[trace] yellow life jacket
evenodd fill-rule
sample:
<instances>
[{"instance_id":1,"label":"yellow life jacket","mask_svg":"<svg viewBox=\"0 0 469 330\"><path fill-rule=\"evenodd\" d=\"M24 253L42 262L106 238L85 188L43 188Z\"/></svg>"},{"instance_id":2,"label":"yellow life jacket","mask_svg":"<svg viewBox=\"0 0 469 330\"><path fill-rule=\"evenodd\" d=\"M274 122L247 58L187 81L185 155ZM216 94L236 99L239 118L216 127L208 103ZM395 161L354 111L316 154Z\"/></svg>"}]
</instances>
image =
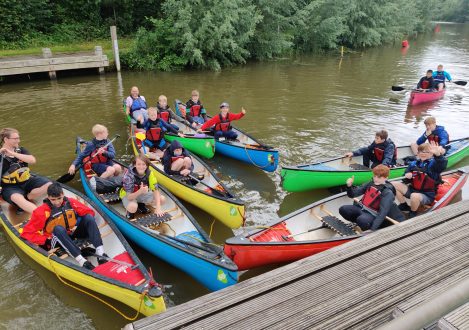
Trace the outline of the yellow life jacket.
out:
<instances>
[{"instance_id":1,"label":"yellow life jacket","mask_svg":"<svg viewBox=\"0 0 469 330\"><path fill-rule=\"evenodd\" d=\"M28 180L31 176L29 167L24 167L19 163L13 163L7 171L7 172L3 174L1 178L2 182L2 183L11 184L16 184L24 182Z\"/></svg>"},{"instance_id":2,"label":"yellow life jacket","mask_svg":"<svg viewBox=\"0 0 469 330\"><path fill-rule=\"evenodd\" d=\"M44 231L51 235L55 227L59 225L64 227L69 233L76 225L77 221L77 217L75 212L71 206L69 200L64 196L64 202L61 207L57 207L53 206L51 202L47 199L43 201L49 206L51 210L45 212L47 219L44 226Z\"/></svg>"}]
</instances>

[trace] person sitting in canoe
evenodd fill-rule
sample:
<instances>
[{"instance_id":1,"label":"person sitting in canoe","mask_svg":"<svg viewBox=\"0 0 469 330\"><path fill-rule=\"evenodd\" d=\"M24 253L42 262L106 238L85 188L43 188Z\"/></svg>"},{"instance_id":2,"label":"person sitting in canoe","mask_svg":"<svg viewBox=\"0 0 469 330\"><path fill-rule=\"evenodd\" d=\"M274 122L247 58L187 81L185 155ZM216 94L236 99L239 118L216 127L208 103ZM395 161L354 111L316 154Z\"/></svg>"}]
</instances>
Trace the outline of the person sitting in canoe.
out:
<instances>
[{"instance_id":1,"label":"person sitting in canoe","mask_svg":"<svg viewBox=\"0 0 469 330\"><path fill-rule=\"evenodd\" d=\"M433 74L433 70L427 70L426 75L420 79L417 85L417 88L418 90L429 91L429 92L434 91L434 87L435 83L432 74Z\"/></svg>"},{"instance_id":2,"label":"person sitting in canoe","mask_svg":"<svg viewBox=\"0 0 469 330\"><path fill-rule=\"evenodd\" d=\"M206 122L207 118L206 111L201 102L199 98L199 93L196 89L191 92L191 98L186 103L186 118L193 128L197 127L197 124L202 124Z\"/></svg>"},{"instance_id":3,"label":"person sitting in canoe","mask_svg":"<svg viewBox=\"0 0 469 330\"><path fill-rule=\"evenodd\" d=\"M433 72L434 84L435 82L434 88L438 90L439 91L443 90L444 87L445 89L445 80L448 80L450 83L452 80L451 76L448 72L444 71L443 66L441 63L439 66L438 64L437 70Z\"/></svg>"},{"instance_id":4,"label":"person sitting in canoe","mask_svg":"<svg viewBox=\"0 0 469 330\"><path fill-rule=\"evenodd\" d=\"M137 126L140 127L148 117L147 110L147 104L144 96L139 95L139 91L138 87L134 86L130 89L130 94L126 100L126 113L130 116L137 121Z\"/></svg>"},{"instance_id":5,"label":"person sitting in canoe","mask_svg":"<svg viewBox=\"0 0 469 330\"><path fill-rule=\"evenodd\" d=\"M99 124L97 124L92 127L92 133L94 137L91 141L87 142L84 150L78 155L69 168L68 172L72 175L74 174L77 166L82 163L90 162L92 170L101 178L106 178L119 175L122 171L122 169L120 165L114 163L112 160L115 156L115 150L113 144L108 139L108 131L106 127Z\"/></svg>"},{"instance_id":6,"label":"person sitting in canoe","mask_svg":"<svg viewBox=\"0 0 469 330\"><path fill-rule=\"evenodd\" d=\"M165 95L161 95L158 97L158 101L156 107L158 111L158 117L160 118L171 126L178 131L179 127L177 125L171 124L171 120L173 117L172 111L167 103L167 98ZM148 113L149 111L151 109L148 109Z\"/></svg>"},{"instance_id":7,"label":"person sitting in canoe","mask_svg":"<svg viewBox=\"0 0 469 330\"><path fill-rule=\"evenodd\" d=\"M397 157L397 150L395 145L392 140L388 136L388 132L385 130L380 130L375 133L375 138L373 143L366 147L361 148L355 151L346 153L344 157L350 157L362 155L363 157L363 166L370 167L370 161L372 162L371 169L380 164L385 165L389 167L395 166Z\"/></svg>"},{"instance_id":8,"label":"person sitting in canoe","mask_svg":"<svg viewBox=\"0 0 469 330\"><path fill-rule=\"evenodd\" d=\"M50 179L36 175L30 174L29 164L36 164L36 158L32 155L23 147L19 147L20 139L18 130L11 128L3 128L0 133L0 141L1 145L0 152L1 176L0 189L2 198L10 204L14 204L18 207L18 211L23 210L31 214L37 206L33 201L39 197L45 195L47 187L51 184Z\"/></svg>"},{"instance_id":9,"label":"person sitting in canoe","mask_svg":"<svg viewBox=\"0 0 469 330\"><path fill-rule=\"evenodd\" d=\"M131 165L125 172L123 178L123 187L119 190L119 195L126 210L126 218L131 219L135 217L135 213L147 214L151 212L146 205L150 205L155 209L154 213L159 217L163 216L165 212L162 212L161 205L164 201L164 197L160 194L156 177L154 173L150 169L150 160L144 155L140 154L134 158Z\"/></svg>"},{"instance_id":10,"label":"person sitting in canoe","mask_svg":"<svg viewBox=\"0 0 469 330\"><path fill-rule=\"evenodd\" d=\"M416 143L411 143L411 149L416 156L418 152L418 146L424 143L428 140L428 142L434 142L440 146L440 153L445 154L447 150L447 145L449 142L449 136L447 132L443 126L437 126L435 117L427 117L424 121L425 126L427 130L417 139Z\"/></svg>"},{"instance_id":11,"label":"person sitting in canoe","mask_svg":"<svg viewBox=\"0 0 469 330\"><path fill-rule=\"evenodd\" d=\"M387 216L397 221L403 221L405 217L394 202L396 192L394 187L391 183L387 181L390 172L389 167L381 164L373 168L373 177L371 181L358 187L353 187L354 175L346 181L347 187L347 196L352 198L363 195L360 203L354 203L354 205L344 205L339 208L339 212L342 217L347 220L357 224L363 231L374 231L379 229Z\"/></svg>"},{"instance_id":12,"label":"person sitting in canoe","mask_svg":"<svg viewBox=\"0 0 469 330\"><path fill-rule=\"evenodd\" d=\"M232 130L231 125L231 121L241 119L246 113L246 109L242 108L240 113L237 114L229 113L230 108L228 103L224 102L220 105L220 112L218 116L215 116L203 124L197 132L202 132L210 127L216 140L223 137L229 140L236 140L238 136L237 133Z\"/></svg>"},{"instance_id":13,"label":"person sitting in canoe","mask_svg":"<svg viewBox=\"0 0 469 330\"><path fill-rule=\"evenodd\" d=\"M182 145L179 141L173 140L168 148L165 150L163 158L164 172L170 175L175 175L188 176L192 171L194 167L192 159L189 153Z\"/></svg>"},{"instance_id":14,"label":"person sitting in canoe","mask_svg":"<svg viewBox=\"0 0 469 330\"><path fill-rule=\"evenodd\" d=\"M62 187L59 183L54 183L47 187L47 197L42 205L33 211L31 218L24 227L20 237L38 245L47 251L60 245L71 256L76 259L80 266L91 270L95 268L93 264L83 257L79 247L72 241L77 238L89 239L95 248L97 256L103 256L103 258L98 258L98 265L107 262L107 256L104 251L103 242L94 217L94 211L90 208L74 198L65 197Z\"/></svg>"},{"instance_id":15,"label":"person sitting in canoe","mask_svg":"<svg viewBox=\"0 0 469 330\"><path fill-rule=\"evenodd\" d=\"M438 186L441 182L441 174L446 168L447 164L447 160L441 153L441 149L437 143L433 142L420 144L418 148L417 160L410 163L406 169L404 175L406 179L411 180L410 185L400 182L392 182L396 189L396 197L400 203L399 208L403 211L410 211L409 219L415 216L420 205L430 205L434 200ZM406 199L410 199L410 206L407 204Z\"/></svg>"},{"instance_id":16,"label":"person sitting in canoe","mask_svg":"<svg viewBox=\"0 0 469 330\"><path fill-rule=\"evenodd\" d=\"M145 134L145 138L142 143L142 149L145 154L151 159L160 159L163 155L165 149L167 148L168 144L164 138L165 132L169 131L182 137L185 136L172 126L160 118L158 118L158 112L156 108L150 107L148 111L149 118L147 120L144 124Z\"/></svg>"}]
</instances>

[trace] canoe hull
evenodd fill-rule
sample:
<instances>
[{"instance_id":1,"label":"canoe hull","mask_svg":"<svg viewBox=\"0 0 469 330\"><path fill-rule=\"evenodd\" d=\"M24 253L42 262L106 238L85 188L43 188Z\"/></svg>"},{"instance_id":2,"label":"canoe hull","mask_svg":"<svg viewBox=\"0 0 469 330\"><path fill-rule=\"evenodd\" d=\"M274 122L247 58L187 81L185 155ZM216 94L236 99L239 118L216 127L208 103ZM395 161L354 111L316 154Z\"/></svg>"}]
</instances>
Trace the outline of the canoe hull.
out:
<instances>
[{"instance_id":1,"label":"canoe hull","mask_svg":"<svg viewBox=\"0 0 469 330\"><path fill-rule=\"evenodd\" d=\"M255 166L265 171L270 172L274 172L278 165L279 158L279 154L277 150L271 149L263 149L253 148L246 146L244 147L231 144L228 142L220 141L216 140L215 147L216 152L228 157L233 158L238 160Z\"/></svg>"},{"instance_id":2,"label":"canoe hull","mask_svg":"<svg viewBox=\"0 0 469 330\"><path fill-rule=\"evenodd\" d=\"M440 99L444 97L445 91L445 89L444 89L440 91L430 92L422 92L413 90L411 93L409 100L409 105L416 105L429 102L435 101Z\"/></svg>"},{"instance_id":3,"label":"canoe hull","mask_svg":"<svg viewBox=\"0 0 469 330\"><path fill-rule=\"evenodd\" d=\"M186 149L198 155L209 159L214 157L215 153L215 141L213 137L184 137L184 138L174 135L170 134L166 134L164 138L169 142L176 140L180 142Z\"/></svg>"},{"instance_id":4,"label":"canoe hull","mask_svg":"<svg viewBox=\"0 0 469 330\"><path fill-rule=\"evenodd\" d=\"M96 196L87 183L87 177L82 169L80 175L84 190L87 196L95 202L98 206L116 225L125 236L147 251L175 267L183 271L209 289L215 291L237 283L238 277L237 271L226 268L197 257L178 248L174 245L169 244L160 239L155 238L149 233L147 233L125 220L109 208L104 201L96 197Z\"/></svg>"}]
</instances>

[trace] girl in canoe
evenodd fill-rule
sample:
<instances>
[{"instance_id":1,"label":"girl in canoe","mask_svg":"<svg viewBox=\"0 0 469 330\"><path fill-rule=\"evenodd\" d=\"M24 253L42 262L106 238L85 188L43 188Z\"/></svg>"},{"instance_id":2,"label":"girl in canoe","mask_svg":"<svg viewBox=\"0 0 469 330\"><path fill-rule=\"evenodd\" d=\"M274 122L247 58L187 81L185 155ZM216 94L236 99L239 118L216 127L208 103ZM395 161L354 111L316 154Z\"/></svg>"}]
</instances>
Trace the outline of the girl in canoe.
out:
<instances>
[{"instance_id":1,"label":"girl in canoe","mask_svg":"<svg viewBox=\"0 0 469 330\"><path fill-rule=\"evenodd\" d=\"M194 165L191 157L188 151L184 149L184 148L180 142L174 139L169 147L165 151L163 158L164 172L170 175L175 175L187 176L193 171Z\"/></svg>"},{"instance_id":2,"label":"girl in canoe","mask_svg":"<svg viewBox=\"0 0 469 330\"><path fill-rule=\"evenodd\" d=\"M345 205L340 207L339 212L343 218L357 224L363 231L374 231L379 229L387 216L399 222L405 220L404 216L397 206L394 202L396 191L393 185L387 181L390 172L389 167L381 164L373 168L373 176L372 181L364 184L359 187L353 187L354 176L347 180L347 196L352 198L363 195L361 201L352 205Z\"/></svg>"},{"instance_id":3,"label":"girl in canoe","mask_svg":"<svg viewBox=\"0 0 469 330\"><path fill-rule=\"evenodd\" d=\"M209 128L213 131L215 139L218 139L222 137L228 140L236 140L238 136L237 133L232 130L231 125L231 121L241 119L246 113L246 109L242 108L241 112L237 114L229 113L230 108L228 103L224 102L220 105L220 111L219 115L215 116L203 124L197 132L201 132Z\"/></svg>"},{"instance_id":4,"label":"girl in canoe","mask_svg":"<svg viewBox=\"0 0 469 330\"><path fill-rule=\"evenodd\" d=\"M127 212L126 217L130 219L134 218L136 213L146 214L151 212L147 207L147 205L151 205L154 209L154 213L159 217L163 216L165 212L162 212L161 205L164 201L164 197L160 195L157 180L155 174L149 169L150 163L149 158L144 155L140 154L132 161L132 165L125 171L123 178L123 186L120 190L119 195L122 201L123 205Z\"/></svg>"},{"instance_id":5,"label":"girl in canoe","mask_svg":"<svg viewBox=\"0 0 469 330\"><path fill-rule=\"evenodd\" d=\"M151 159L159 159L163 156L164 150L168 147L168 143L164 138L165 132L169 131L170 132L178 135L184 137L183 133L179 133L178 128L174 128L173 126L162 119L158 117L158 110L152 107L148 109L148 119L143 126L145 130L145 138L142 142L142 151Z\"/></svg>"},{"instance_id":6,"label":"girl in canoe","mask_svg":"<svg viewBox=\"0 0 469 330\"><path fill-rule=\"evenodd\" d=\"M69 174L74 175L77 166L83 162L90 162L93 171L101 178L107 178L120 175L119 174L123 171L120 165L114 163L112 160L115 156L115 150L113 144L108 139L108 131L106 127L97 123L92 129L92 133L95 137L91 141L87 142L85 149L78 155L69 168Z\"/></svg>"},{"instance_id":7,"label":"girl in canoe","mask_svg":"<svg viewBox=\"0 0 469 330\"><path fill-rule=\"evenodd\" d=\"M167 103L167 98L165 95L161 95L158 97L158 101L156 107L158 111L158 117L162 119L163 121L167 123L175 129L178 130L179 128L177 125L171 124L171 120L173 117L172 112L168 104ZM149 113L150 109L148 109ZM150 113L147 114L150 115Z\"/></svg>"},{"instance_id":8,"label":"girl in canoe","mask_svg":"<svg viewBox=\"0 0 469 330\"><path fill-rule=\"evenodd\" d=\"M199 97L199 93L196 89L191 92L191 99L188 100L186 104L186 118L189 122L194 129L198 124L204 124L207 120L206 111L201 102Z\"/></svg>"},{"instance_id":9,"label":"girl in canoe","mask_svg":"<svg viewBox=\"0 0 469 330\"><path fill-rule=\"evenodd\" d=\"M147 109L147 104L144 96L139 95L139 91L138 87L134 86L131 89L130 94L127 98L125 102L126 102L126 113L136 120L138 126L143 125L144 121L148 118Z\"/></svg>"},{"instance_id":10,"label":"girl in canoe","mask_svg":"<svg viewBox=\"0 0 469 330\"><path fill-rule=\"evenodd\" d=\"M375 133L375 138L373 143L366 147L361 148L355 151L346 153L344 157L350 157L362 155L363 157L363 165L369 168L370 164L370 160L372 163L371 168L373 168L380 164L387 165L385 166L391 167L396 165L397 154L397 150L392 140L388 138L388 132L385 130L380 130Z\"/></svg>"},{"instance_id":11,"label":"girl in canoe","mask_svg":"<svg viewBox=\"0 0 469 330\"><path fill-rule=\"evenodd\" d=\"M23 147L19 147L20 139L18 130L11 128L3 128L0 133L1 144L0 153L1 180L0 185L1 195L6 202L17 205L19 209L31 213L37 208L33 201L41 196L45 195L47 187L52 183L48 179L40 176L34 175L30 173L29 164L36 164L36 158L32 155Z\"/></svg>"}]
</instances>

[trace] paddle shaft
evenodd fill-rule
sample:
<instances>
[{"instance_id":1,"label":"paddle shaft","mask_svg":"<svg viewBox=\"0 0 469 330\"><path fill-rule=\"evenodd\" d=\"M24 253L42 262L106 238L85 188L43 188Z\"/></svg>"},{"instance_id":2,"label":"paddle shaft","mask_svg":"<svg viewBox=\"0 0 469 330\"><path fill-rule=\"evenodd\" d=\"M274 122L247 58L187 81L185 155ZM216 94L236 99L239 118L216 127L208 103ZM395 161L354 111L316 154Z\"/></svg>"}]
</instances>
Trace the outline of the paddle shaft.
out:
<instances>
[{"instance_id":1,"label":"paddle shaft","mask_svg":"<svg viewBox=\"0 0 469 330\"><path fill-rule=\"evenodd\" d=\"M108 257L101 255L101 256L95 253L89 253L93 256L104 259L110 262L111 262L124 266L126 266L132 269L133 270L138 268L138 265L134 265L118 260Z\"/></svg>"},{"instance_id":2,"label":"paddle shaft","mask_svg":"<svg viewBox=\"0 0 469 330\"><path fill-rule=\"evenodd\" d=\"M372 214L373 216L377 216L377 212L369 208L362 204L360 200L356 198L353 198L353 200L366 210L368 212ZM395 225L399 224L399 222L393 219L388 216L386 216L385 219L389 221Z\"/></svg>"},{"instance_id":3,"label":"paddle shaft","mask_svg":"<svg viewBox=\"0 0 469 330\"><path fill-rule=\"evenodd\" d=\"M189 174L188 176L193 179L205 186L209 188L213 191L214 191L220 195L224 197L230 197L227 194L223 193L215 188L210 186L197 178L192 175Z\"/></svg>"},{"instance_id":4,"label":"paddle shaft","mask_svg":"<svg viewBox=\"0 0 469 330\"><path fill-rule=\"evenodd\" d=\"M284 239L288 238L292 238L300 235L314 231L325 228L325 226L323 223L322 225L311 229L303 232L292 235L288 235L286 236L282 235L283 240Z\"/></svg>"},{"instance_id":5,"label":"paddle shaft","mask_svg":"<svg viewBox=\"0 0 469 330\"><path fill-rule=\"evenodd\" d=\"M221 254L221 250L217 251L205 249L198 245L194 243L189 242L185 240L180 239L172 236L167 235L163 233L159 233L160 235L168 238L180 243L196 248L209 253L216 253L214 254L219 255ZM202 244L206 244L212 246L210 243L206 242L199 242Z\"/></svg>"}]
</instances>

